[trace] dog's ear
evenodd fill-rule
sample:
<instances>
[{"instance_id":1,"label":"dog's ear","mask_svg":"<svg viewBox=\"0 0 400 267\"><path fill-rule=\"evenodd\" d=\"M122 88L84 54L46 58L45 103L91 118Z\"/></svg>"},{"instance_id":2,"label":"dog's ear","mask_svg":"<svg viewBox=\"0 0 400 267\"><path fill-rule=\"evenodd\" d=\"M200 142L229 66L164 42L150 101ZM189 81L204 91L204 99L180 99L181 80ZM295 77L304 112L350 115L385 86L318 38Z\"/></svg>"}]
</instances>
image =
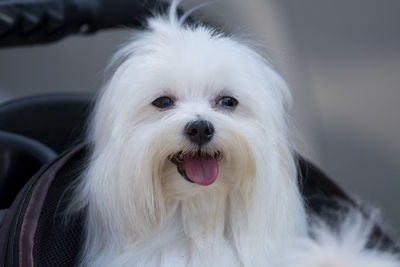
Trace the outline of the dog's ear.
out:
<instances>
[{"instance_id":1,"label":"dog's ear","mask_svg":"<svg viewBox=\"0 0 400 267\"><path fill-rule=\"evenodd\" d=\"M274 68L270 62L259 54L256 54L256 60L259 65L259 69L261 72L261 77L260 78L264 81L266 89L272 94L273 101L281 105L283 114L291 110L292 104L292 95L290 90L285 80L281 76Z\"/></svg>"},{"instance_id":2,"label":"dog's ear","mask_svg":"<svg viewBox=\"0 0 400 267\"><path fill-rule=\"evenodd\" d=\"M270 98L270 104L277 104L282 106L280 111L285 112L291 111L292 103L292 97L291 92L286 82L271 63L268 57L262 49L263 46L256 40L252 40L242 36L233 34L229 38L234 40L240 47L241 54L245 55L248 61L244 65L251 69L252 81L255 81L262 86L263 92L267 91L267 94Z\"/></svg>"},{"instance_id":3,"label":"dog's ear","mask_svg":"<svg viewBox=\"0 0 400 267\"><path fill-rule=\"evenodd\" d=\"M277 92L277 98L282 104L284 113L285 112L289 112L292 107L292 95L290 90L286 82L278 73L271 69L269 71L275 72L271 75L271 81L274 85Z\"/></svg>"}]
</instances>

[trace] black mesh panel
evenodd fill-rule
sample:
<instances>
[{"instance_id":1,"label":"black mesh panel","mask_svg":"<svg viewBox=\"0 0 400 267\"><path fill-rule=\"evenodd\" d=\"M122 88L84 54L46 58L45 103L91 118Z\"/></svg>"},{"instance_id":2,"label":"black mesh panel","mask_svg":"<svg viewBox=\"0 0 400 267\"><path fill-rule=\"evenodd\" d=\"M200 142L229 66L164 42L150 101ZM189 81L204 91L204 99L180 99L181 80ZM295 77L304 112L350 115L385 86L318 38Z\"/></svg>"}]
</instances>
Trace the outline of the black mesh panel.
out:
<instances>
[{"instance_id":1,"label":"black mesh panel","mask_svg":"<svg viewBox=\"0 0 400 267\"><path fill-rule=\"evenodd\" d=\"M63 166L51 184L41 212L34 240L33 257L34 255L34 266L58 267L59 266L71 267L76 265L82 241L83 231L83 216L81 213L70 220L66 225L63 219L63 212L65 204L69 197L65 190L71 182L79 176L79 171L83 162L85 157L84 152L81 152L76 155Z\"/></svg>"}]
</instances>

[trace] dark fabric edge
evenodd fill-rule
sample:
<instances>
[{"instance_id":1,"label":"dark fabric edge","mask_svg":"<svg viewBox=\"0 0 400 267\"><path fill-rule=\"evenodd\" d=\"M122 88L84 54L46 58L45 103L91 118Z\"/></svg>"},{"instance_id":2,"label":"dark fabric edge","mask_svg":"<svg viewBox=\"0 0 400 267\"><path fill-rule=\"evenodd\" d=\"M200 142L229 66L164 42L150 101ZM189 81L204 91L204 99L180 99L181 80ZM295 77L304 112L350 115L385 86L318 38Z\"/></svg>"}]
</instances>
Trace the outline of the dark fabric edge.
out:
<instances>
[{"instance_id":1,"label":"dark fabric edge","mask_svg":"<svg viewBox=\"0 0 400 267\"><path fill-rule=\"evenodd\" d=\"M21 227L19 243L19 262L20 266L33 266L33 252L34 238L36 231L38 220L39 219L44 201L47 195L48 190L58 171L63 167L66 162L70 159L84 147L84 144L81 144L73 149L63 157L58 160L50 169L43 174L41 179L37 182L30 198L29 203L26 209Z\"/></svg>"},{"instance_id":2,"label":"dark fabric edge","mask_svg":"<svg viewBox=\"0 0 400 267\"><path fill-rule=\"evenodd\" d=\"M354 200L338 185L330 178L319 168L310 161L299 155L296 156L298 163L298 175L300 181L308 179L311 179L327 193L336 197L342 199L351 203L355 205L356 204ZM310 172L314 175L309 175Z\"/></svg>"},{"instance_id":3,"label":"dark fabric edge","mask_svg":"<svg viewBox=\"0 0 400 267\"><path fill-rule=\"evenodd\" d=\"M29 184L29 182L28 181L20 191L10 207L11 208L8 208L4 219L0 227L0 241L2 241L2 243L0 243L1 248L0 253L0 266L5 267L6 256L6 252L8 244L7 240L8 241L11 230L12 224L16 215L21 199Z\"/></svg>"}]
</instances>

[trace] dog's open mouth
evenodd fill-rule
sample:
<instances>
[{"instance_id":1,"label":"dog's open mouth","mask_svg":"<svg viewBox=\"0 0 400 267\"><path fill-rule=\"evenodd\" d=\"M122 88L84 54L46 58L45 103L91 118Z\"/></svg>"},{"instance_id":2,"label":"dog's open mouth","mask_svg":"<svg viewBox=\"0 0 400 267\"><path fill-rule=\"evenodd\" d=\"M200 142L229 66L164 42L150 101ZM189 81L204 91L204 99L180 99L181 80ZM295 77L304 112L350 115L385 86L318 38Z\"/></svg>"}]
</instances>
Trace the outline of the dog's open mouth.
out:
<instances>
[{"instance_id":1,"label":"dog's open mouth","mask_svg":"<svg viewBox=\"0 0 400 267\"><path fill-rule=\"evenodd\" d=\"M184 154L183 152L179 152L170 156L169 158L177 167L178 172L187 180L190 182L205 186L210 185L215 182L218 176L218 172L219 168L218 161L222 160L222 153L217 152L212 155L207 154L203 154L199 152L195 154Z\"/></svg>"}]
</instances>

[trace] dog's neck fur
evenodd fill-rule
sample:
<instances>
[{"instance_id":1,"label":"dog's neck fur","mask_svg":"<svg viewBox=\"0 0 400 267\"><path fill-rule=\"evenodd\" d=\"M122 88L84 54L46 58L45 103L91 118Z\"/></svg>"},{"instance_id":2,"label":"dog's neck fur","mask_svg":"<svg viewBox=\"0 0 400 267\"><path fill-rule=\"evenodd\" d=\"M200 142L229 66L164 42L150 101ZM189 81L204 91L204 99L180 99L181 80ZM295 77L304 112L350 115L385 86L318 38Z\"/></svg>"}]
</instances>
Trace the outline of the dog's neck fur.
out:
<instances>
[{"instance_id":1,"label":"dog's neck fur","mask_svg":"<svg viewBox=\"0 0 400 267\"><path fill-rule=\"evenodd\" d=\"M97 190L88 190L86 196L88 212L87 234L83 260L93 266L123 266L128 263L137 266L223 266L258 266L264 264L274 264L295 238L305 233L306 226L302 204L296 182L293 162L290 163L292 168L282 165L282 159L277 157L273 160L259 165L251 181L232 188L221 183L203 190L192 196L180 199L163 192L163 208L157 208L157 220L147 224L142 216L151 217L151 214L143 214L144 208L140 210L131 209L128 200L118 192L110 190L118 186L109 186L104 192L109 196L99 196ZM94 161L85 178L86 184L82 187L86 189L95 178L110 182L118 180L114 177L107 177L107 172L100 174L98 165L105 160L98 159ZM139 202L144 200L135 199L133 191L130 197ZM218 177L222 181L233 177ZM117 209L118 205L125 205L125 209ZM116 209L107 213L107 207ZM113 207L109 202L117 201ZM135 180L146 179L137 176ZM120 216L120 220L116 220L116 216ZM101 249L95 251L93 247ZM259 153L265 153L260 149Z\"/></svg>"}]
</instances>

